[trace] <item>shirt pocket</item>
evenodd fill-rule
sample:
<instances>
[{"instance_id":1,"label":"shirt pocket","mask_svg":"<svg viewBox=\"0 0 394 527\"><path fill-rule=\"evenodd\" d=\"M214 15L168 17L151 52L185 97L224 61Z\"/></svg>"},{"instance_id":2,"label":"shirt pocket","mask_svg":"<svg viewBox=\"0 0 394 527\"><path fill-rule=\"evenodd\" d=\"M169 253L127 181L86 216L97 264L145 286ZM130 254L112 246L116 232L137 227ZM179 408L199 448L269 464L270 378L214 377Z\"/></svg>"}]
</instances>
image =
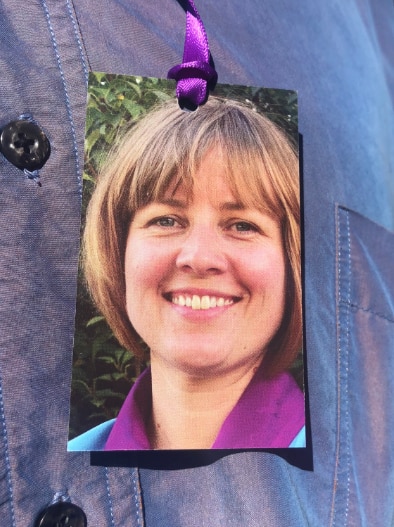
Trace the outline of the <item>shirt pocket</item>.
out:
<instances>
[{"instance_id":1,"label":"shirt pocket","mask_svg":"<svg viewBox=\"0 0 394 527\"><path fill-rule=\"evenodd\" d=\"M393 516L392 490L394 486L394 443L393 439L394 417L394 233L355 212L341 206L336 206L337 304L337 393L338 408L337 419L337 445L331 526L391 524Z\"/></svg>"}]
</instances>

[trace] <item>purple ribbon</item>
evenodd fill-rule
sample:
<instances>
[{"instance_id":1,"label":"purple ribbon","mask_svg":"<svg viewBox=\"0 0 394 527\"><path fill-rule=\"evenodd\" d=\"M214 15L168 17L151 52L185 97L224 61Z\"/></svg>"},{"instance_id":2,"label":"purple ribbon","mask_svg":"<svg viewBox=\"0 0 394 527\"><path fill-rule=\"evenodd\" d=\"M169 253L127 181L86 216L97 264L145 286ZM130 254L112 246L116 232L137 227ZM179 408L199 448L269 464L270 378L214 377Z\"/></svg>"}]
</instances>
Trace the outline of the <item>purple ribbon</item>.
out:
<instances>
[{"instance_id":1,"label":"purple ribbon","mask_svg":"<svg viewBox=\"0 0 394 527\"><path fill-rule=\"evenodd\" d=\"M194 109L205 102L208 97L208 90L213 88L217 80L217 74L214 68L210 63L210 54L208 41L204 25L192 0L186 0L186 29L183 59L183 63L175 66L168 71L168 78L177 80L176 94L181 108Z\"/></svg>"}]
</instances>

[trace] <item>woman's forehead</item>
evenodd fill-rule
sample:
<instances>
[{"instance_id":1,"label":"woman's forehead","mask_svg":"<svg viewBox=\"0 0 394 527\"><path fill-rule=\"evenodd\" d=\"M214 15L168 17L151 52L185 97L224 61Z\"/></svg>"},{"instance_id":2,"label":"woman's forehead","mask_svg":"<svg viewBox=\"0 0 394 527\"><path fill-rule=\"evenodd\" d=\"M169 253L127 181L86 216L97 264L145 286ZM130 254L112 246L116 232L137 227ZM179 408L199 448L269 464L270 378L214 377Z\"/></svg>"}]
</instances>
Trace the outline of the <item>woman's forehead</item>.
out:
<instances>
[{"instance_id":1,"label":"woman's forehead","mask_svg":"<svg viewBox=\"0 0 394 527\"><path fill-rule=\"evenodd\" d=\"M207 188L212 195L219 193L227 198L223 201L232 202L241 205L245 208L253 208L267 212L278 217L282 216L280 204L271 179L267 172L261 153L254 151L241 151L237 149L232 149L217 142L199 151L191 152L180 160L178 166L171 166L169 162L165 171L150 177L147 182L147 186L143 184L144 177L140 177L142 196L146 196L136 207L143 206L152 201L162 201L171 197L183 195L185 200L189 202L194 199L196 193Z\"/></svg>"},{"instance_id":2,"label":"woman's forehead","mask_svg":"<svg viewBox=\"0 0 394 527\"><path fill-rule=\"evenodd\" d=\"M250 186L247 181L244 174L240 172L236 173L227 170L220 173L211 173L204 171L198 171L193 174L184 175L180 174L174 178L170 185L158 196L158 201L180 208L184 208L198 200L208 201L223 212L238 211L249 209L255 209L278 216L277 211L273 209L272 189L268 181L265 190L261 188L261 192L258 196Z\"/></svg>"}]
</instances>

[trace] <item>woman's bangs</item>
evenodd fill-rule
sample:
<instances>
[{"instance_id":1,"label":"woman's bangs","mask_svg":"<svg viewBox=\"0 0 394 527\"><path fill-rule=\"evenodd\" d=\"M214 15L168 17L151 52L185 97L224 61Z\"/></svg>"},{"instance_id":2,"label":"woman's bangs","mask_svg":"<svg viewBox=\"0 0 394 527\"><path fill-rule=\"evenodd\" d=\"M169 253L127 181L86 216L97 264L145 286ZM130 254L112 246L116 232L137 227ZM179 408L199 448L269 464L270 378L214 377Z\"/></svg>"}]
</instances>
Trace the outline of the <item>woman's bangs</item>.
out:
<instances>
[{"instance_id":1,"label":"woman's bangs","mask_svg":"<svg viewBox=\"0 0 394 527\"><path fill-rule=\"evenodd\" d=\"M246 207L256 209L282 220L284 212L280 191L277 187L278 170L270 152L271 145L267 145L262 128L264 123L259 116L246 113L242 109L221 103L217 108L206 108L204 113L192 115L174 114L171 130L161 125L153 142L145 142L144 152L138 158L130 174L131 183L129 197L129 206L132 215L139 209L154 201L159 201L169 192L174 193L181 187L185 188L188 195L192 195L194 180L202 161L208 153L214 149L218 149L222 156L229 186L236 200ZM167 120L163 118L162 124Z\"/></svg>"},{"instance_id":2,"label":"woman's bangs","mask_svg":"<svg viewBox=\"0 0 394 527\"><path fill-rule=\"evenodd\" d=\"M270 215L280 220L284 214L278 198L275 194L272 182L272 178L261 154L255 150L234 148L226 156L226 171L228 179L228 184L236 200L246 208L253 208Z\"/></svg>"}]
</instances>

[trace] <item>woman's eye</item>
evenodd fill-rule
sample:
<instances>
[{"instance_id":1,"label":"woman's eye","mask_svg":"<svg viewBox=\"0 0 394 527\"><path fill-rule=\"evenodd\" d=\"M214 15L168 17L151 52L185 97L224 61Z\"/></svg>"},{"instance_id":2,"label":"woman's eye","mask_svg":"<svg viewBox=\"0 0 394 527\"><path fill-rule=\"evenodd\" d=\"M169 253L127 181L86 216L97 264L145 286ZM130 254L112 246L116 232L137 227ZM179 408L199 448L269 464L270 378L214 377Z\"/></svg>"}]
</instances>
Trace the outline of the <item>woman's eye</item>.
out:
<instances>
[{"instance_id":1,"label":"woman's eye","mask_svg":"<svg viewBox=\"0 0 394 527\"><path fill-rule=\"evenodd\" d=\"M148 225L160 227L167 228L177 227L180 226L180 222L175 219L175 218L171 217L163 216L165 217L161 217L153 219Z\"/></svg>"},{"instance_id":2,"label":"woman's eye","mask_svg":"<svg viewBox=\"0 0 394 527\"><path fill-rule=\"evenodd\" d=\"M175 221L174 218L166 217L162 218L159 218L156 222L157 225L164 227L172 227L175 225Z\"/></svg>"},{"instance_id":3,"label":"woman's eye","mask_svg":"<svg viewBox=\"0 0 394 527\"><path fill-rule=\"evenodd\" d=\"M252 224L248 222L243 221L239 221L232 224L230 228L238 233L253 233L257 232L258 229Z\"/></svg>"}]
</instances>

